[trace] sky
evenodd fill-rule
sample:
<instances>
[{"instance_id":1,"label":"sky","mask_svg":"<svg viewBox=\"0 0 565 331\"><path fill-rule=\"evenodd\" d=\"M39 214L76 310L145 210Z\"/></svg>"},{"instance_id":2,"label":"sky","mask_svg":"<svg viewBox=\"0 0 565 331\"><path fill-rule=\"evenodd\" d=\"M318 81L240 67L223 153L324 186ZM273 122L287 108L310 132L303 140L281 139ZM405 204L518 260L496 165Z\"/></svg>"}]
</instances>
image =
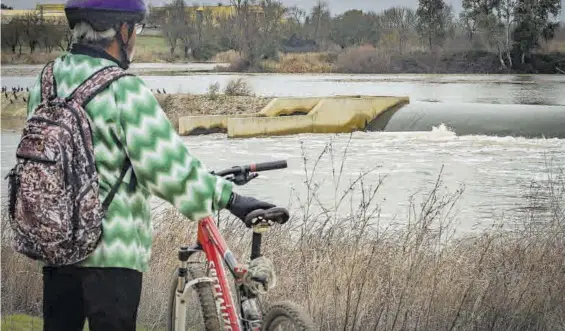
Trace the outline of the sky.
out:
<instances>
[{"instance_id":1,"label":"sky","mask_svg":"<svg viewBox=\"0 0 565 331\"><path fill-rule=\"evenodd\" d=\"M415 9L418 5L418 0L326 0L329 4L332 15L341 13L349 9L361 9L365 11L371 10L378 12L393 6L407 6ZM65 0L2 0L2 3L17 9L25 9L34 8L37 3L61 3ZM297 5L308 12L318 0L282 0L283 4L288 6ZM201 0L197 1L187 0L187 3L210 4L216 5L220 1L225 4L229 4L229 0ZM447 4L451 5L456 13L461 11L461 0L445 0ZM164 4L167 0L145 0L155 6ZM565 4L560 16L560 21L565 21Z\"/></svg>"}]
</instances>

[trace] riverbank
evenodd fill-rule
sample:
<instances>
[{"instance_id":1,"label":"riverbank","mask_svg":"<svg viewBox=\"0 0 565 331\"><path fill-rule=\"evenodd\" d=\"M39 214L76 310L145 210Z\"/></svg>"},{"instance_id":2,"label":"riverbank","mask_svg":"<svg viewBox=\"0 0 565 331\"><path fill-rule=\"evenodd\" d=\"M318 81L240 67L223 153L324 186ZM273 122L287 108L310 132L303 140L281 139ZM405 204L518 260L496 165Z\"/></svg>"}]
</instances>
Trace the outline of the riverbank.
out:
<instances>
[{"instance_id":1,"label":"riverbank","mask_svg":"<svg viewBox=\"0 0 565 331\"><path fill-rule=\"evenodd\" d=\"M312 204L290 210L295 217L287 225L273 227L263 240L263 254L276 265L277 286L264 298L269 301L292 300L307 308L320 330L430 330L561 330L565 306L564 242L565 227L562 211L565 188L562 175L549 180L537 181L522 206L531 211L521 224L510 227L500 223L475 235L461 236L455 213L462 191L446 192L440 179L431 190L419 191L413 196L424 201L421 205L413 202L409 219L398 218L394 225L379 227L379 202L386 190L379 188L385 178L371 185L362 178L353 182L349 188L340 187L336 192L345 192L340 200L318 200L318 181L303 181L311 187L304 199ZM145 275L138 320L141 325L151 325L157 330L166 325L167 292L176 263L175 252L187 239L196 236L196 227L175 211L169 210L155 216L155 228L150 271ZM2 316L19 313L40 316L41 280L36 264L11 250L7 241L9 230L2 239ZM221 232L235 256L244 257L249 252L250 232L237 220L222 213ZM336 217L341 201L347 201L353 196L362 196L362 203L346 217ZM314 203L329 207L322 215L313 210ZM543 218L544 211L556 217L549 220ZM305 174L316 172L317 161L313 169L309 166ZM6 229L8 221L3 213L2 224Z\"/></svg>"},{"instance_id":2,"label":"riverbank","mask_svg":"<svg viewBox=\"0 0 565 331\"><path fill-rule=\"evenodd\" d=\"M565 52L557 52L546 54L535 54L523 64L518 56L512 56L512 68L502 67L498 54L482 51L448 52L433 54L425 52L405 54L402 55L384 51L368 46L364 46L336 52L288 53L281 54L278 60L264 60L252 66L233 51L218 54L211 62L191 62L178 56L172 57L161 51L156 51L149 48L136 52L136 59L129 72L139 75L184 75L196 72L287 73L294 74L322 73L359 74L565 74ZM25 54L21 56L2 53L2 65L10 64L14 66L2 69L2 76L30 76L39 74L42 65L59 56L61 52L54 52L47 54L43 53ZM179 65L194 66L194 68L171 68L171 65ZM154 64L149 67L136 67L135 63ZM509 60L505 59L507 66ZM31 67L24 65L36 65Z\"/></svg>"},{"instance_id":3,"label":"riverbank","mask_svg":"<svg viewBox=\"0 0 565 331\"><path fill-rule=\"evenodd\" d=\"M512 56L512 68L502 67L498 54L484 51L449 52L434 54L425 52L405 54L396 54L380 50L370 46L353 48L337 53L304 53L282 54L278 61L270 60L265 60L254 66L241 59L234 59L229 66L219 66L215 71L266 73L330 73L353 74L561 74L565 73L565 53L535 54L523 64L518 56Z\"/></svg>"},{"instance_id":4,"label":"riverbank","mask_svg":"<svg viewBox=\"0 0 565 331\"><path fill-rule=\"evenodd\" d=\"M272 98L252 96L232 96L221 94L215 96L205 95L177 94L155 94L156 98L176 129L178 130L178 118L182 116L201 115L232 115L259 112ZM1 96L1 126L2 130L17 130L21 129L24 123L26 114L28 93L26 92L13 93L9 92L7 99L4 93Z\"/></svg>"}]
</instances>

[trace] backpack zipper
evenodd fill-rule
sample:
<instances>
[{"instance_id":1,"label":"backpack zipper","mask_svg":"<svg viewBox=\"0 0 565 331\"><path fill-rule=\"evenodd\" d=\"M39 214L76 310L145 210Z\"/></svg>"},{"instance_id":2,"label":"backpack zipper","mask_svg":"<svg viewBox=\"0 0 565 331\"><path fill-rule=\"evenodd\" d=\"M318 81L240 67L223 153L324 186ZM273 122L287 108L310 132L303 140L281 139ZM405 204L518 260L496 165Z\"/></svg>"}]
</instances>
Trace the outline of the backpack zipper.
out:
<instances>
[{"instance_id":1,"label":"backpack zipper","mask_svg":"<svg viewBox=\"0 0 565 331\"><path fill-rule=\"evenodd\" d=\"M54 164L58 161L38 157L26 155L18 153L17 152L16 157L19 158L29 160L40 163L50 164Z\"/></svg>"},{"instance_id":2,"label":"backpack zipper","mask_svg":"<svg viewBox=\"0 0 565 331\"><path fill-rule=\"evenodd\" d=\"M64 124L59 123L50 119L38 116L32 116L32 117L28 119L28 121L32 121L43 122L56 126L63 128L64 130L68 132L71 137L73 136L71 129L66 125ZM74 141L71 140L73 147L77 147L74 145Z\"/></svg>"}]
</instances>

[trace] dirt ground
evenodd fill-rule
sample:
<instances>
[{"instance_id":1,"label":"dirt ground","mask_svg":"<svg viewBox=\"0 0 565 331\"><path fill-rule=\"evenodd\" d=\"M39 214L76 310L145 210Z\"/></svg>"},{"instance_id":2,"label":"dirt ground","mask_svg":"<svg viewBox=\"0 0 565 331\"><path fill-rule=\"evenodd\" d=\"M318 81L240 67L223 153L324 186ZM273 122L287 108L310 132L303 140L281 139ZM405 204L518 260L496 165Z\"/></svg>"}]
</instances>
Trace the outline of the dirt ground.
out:
<instances>
[{"instance_id":1,"label":"dirt ground","mask_svg":"<svg viewBox=\"0 0 565 331\"><path fill-rule=\"evenodd\" d=\"M251 96L235 96L217 95L216 99L212 99L207 95L173 94L155 94L156 98L176 129L178 129L178 118L183 116L196 115L211 115L234 114L255 113L260 111L270 100L270 98ZM2 129L19 129L25 120L28 94L27 92L21 92L14 94L11 92L7 92L7 97L3 92L1 96L2 116Z\"/></svg>"}]
</instances>

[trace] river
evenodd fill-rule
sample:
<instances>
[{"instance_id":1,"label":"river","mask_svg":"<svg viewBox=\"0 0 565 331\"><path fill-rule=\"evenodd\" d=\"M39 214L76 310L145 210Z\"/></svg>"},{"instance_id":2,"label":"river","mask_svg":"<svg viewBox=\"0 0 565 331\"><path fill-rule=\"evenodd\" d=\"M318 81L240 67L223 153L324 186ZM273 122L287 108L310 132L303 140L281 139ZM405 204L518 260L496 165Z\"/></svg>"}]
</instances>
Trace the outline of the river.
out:
<instances>
[{"instance_id":1,"label":"river","mask_svg":"<svg viewBox=\"0 0 565 331\"><path fill-rule=\"evenodd\" d=\"M387 222L407 219L410 197L415 194L419 197L434 185L443 166L443 190L452 192L464 185L465 190L457 205L456 214L463 230L472 230L478 223L482 227L503 219L517 219L528 203L524 197L533 180L545 180L550 172L556 173L565 166L565 76L407 75L244 75L257 94L270 96L281 95L295 96L360 94L383 95L405 95L411 97L411 104L394 115L383 132L360 132L336 135L307 134L290 136L231 140L224 135L197 136L184 138L189 149L211 169L216 169L256 161L288 159L289 169L265 174L240 191L285 205L298 208L297 197L306 197L303 156L307 156L308 170L330 141L336 166L346 148L342 189L363 170L376 168L364 182L368 184L376 183L379 177L386 176L378 201L381 205L381 220ZM204 93L208 85L217 81L223 85L230 79L242 75L220 74L200 74L184 76L151 76L143 77L151 88L166 88L168 93L179 92ZM320 160L315 177L320 186L318 193L324 203L333 203L334 195L331 158L327 155ZM2 173L3 177L14 160L13 155L18 133L3 131L2 136ZM26 86L33 77L2 77L2 84Z\"/></svg>"}]
</instances>

